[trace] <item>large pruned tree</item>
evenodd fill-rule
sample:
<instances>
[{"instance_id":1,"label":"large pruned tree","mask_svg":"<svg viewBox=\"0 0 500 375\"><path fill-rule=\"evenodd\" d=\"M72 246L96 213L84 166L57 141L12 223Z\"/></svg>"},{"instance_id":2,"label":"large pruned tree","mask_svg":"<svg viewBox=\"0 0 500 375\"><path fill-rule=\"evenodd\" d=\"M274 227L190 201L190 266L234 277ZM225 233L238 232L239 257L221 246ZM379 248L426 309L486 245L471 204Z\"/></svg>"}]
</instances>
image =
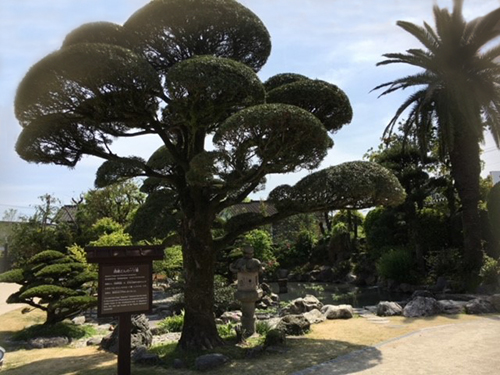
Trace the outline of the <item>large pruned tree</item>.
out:
<instances>
[{"instance_id":1,"label":"large pruned tree","mask_svg":"<svg viewBox=\"0 0 500 375\"><path fill-rule=\"evenodd\" d=\"M218 213L240 202L265 182L265 175L316 169L333 144L329 136L351 120L352 112L347 96L335 85L296 74L279 74L262 83L256 73L267 60L271 47L269 34L259 18L234 0L153 0L134 14L122 26L105 22L82 25L67 36L60 50L49 55L33 66L19 86L15 104L16 115L23 129L15 149L26 161L58 164L72 167L85 155L92 155L106 160L97 172L96 185L104 186L133 177L146 177L143 190L149 194L143 210L136 215L145 218L152 215L154 206L160 210L163 221L153 223L159 225L174 217L182 244L185 279L185 318L180 344L182 348L209 348L221 344L216 328L213 312L213 284L216 251L232 243L239 235L265 224L299 213L350 207L358 208L400 202L404 193L396 178L382 167L366 162L354 162L311 174L294 186L280 186L269 195L279 212L271 216L263 214L235 217L213 230ZM164 144L147 161L137 156L119 155L113 151L112 143L115 138L157 135Z\"/></svg>"},{"instance_id":2,"label":"large pruned tree","mask_svg":"<svg viewBox=\"0 0 500 375\"><path fill-rule=\"evenodd\" d=\"M481 225L478 207L479 200L480 152L479 144L483 139L484 130L489 129L497 145L500 146L500 65L497 60L500 55L500 45L491 44L500 34L500 8L469 22L465 21L462 12L463 0L453 0L453 11L434 5L435 29L425 22L422 27L406 21L398 21L397 25L423 43L424 49L410 49L405 53L389 53L384 55L387 59L377 64L382 65L398 63L408 64L424 70L380 85L374 89L383 89L382 95L413 87L417 88L401 105L385 131L390 132L396 124L399 117L408 109L408 117L403 126L405 135L415 131L419 147L424 151L428 150L433 136L437 137L441 159L449 158L452 176L462 205L463 238L464 256L470 287L474 286L482 262Z\"/></svg>"}]
</instances>

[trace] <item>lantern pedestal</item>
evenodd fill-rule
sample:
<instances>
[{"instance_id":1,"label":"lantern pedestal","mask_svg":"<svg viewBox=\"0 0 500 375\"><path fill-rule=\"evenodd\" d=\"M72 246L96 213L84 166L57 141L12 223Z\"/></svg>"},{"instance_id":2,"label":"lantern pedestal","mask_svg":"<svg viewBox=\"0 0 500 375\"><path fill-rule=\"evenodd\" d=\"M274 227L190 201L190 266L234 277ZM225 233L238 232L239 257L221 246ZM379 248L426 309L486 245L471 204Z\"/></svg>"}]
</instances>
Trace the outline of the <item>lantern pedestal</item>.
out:
<instances>
[{"instance_id":1,"label":"lantern pedestal","mask_svg":"<svg viewBox=\"0 0 500 375\"><path fill-rule=\"evenodd\" d=\"M253 285L254 290L237 290L235 293L235 298L241 302L242 318L241 317L242 333L243 337L247 338L253 335L256 331L255 304L255 302L262 298L263 292L257 285Z\"/></svg>"}]
</instances>

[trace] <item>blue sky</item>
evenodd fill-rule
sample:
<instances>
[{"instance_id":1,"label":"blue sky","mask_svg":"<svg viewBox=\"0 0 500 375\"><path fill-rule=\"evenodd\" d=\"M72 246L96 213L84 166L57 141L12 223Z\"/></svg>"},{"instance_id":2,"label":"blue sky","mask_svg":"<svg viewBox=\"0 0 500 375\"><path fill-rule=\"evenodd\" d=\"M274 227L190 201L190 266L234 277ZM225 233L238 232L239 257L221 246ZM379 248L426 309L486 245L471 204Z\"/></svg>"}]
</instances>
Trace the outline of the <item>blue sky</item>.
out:
<instances>
[{"instance_id":1,"label":"blue sky","mask_svg":"<svg viewBox=\"0 0 500 375\"><path fill-rule=\"evenodd\" d=\"M413 72L409 67L401 66L375 67L384 52L400 52L420 45L411 36L395 25L397 20L407 20L421 25L424 20L433 25L431 0L240 0L260 17L271 34L273 47L270 59L258 75L264 80L277 73L292 72L334 83L344 90L350 98L354 113L353 121L333 136L335 145L320 167L325 167L352 160L360 160L370 147L377 147L384 128L403 99L409 95L410 91L393 94L377 99L378 94L369 91L377 85ZM0 214L11 207L20 213L31 214L39 196L48 192L67 204L82 193L93 187L95 172L101 161L94 158L84 158L74 170L59 166L30 164L17 157L14 147L20 128L13 114L13 103L17 86L30 67L47 54L59 48L66 34L83 23L95 21L109 21L121 24L136 10L146 4L150 0L0 0ZM116 142L116 152L126 155L132 152L146 158L160 144L156 138L147 138L141 141ZM500 7L500 0L465 0L464 14L467 21ZM485 166L483 176L492 170L500 170L500 154L489 136L483 146ZM295 182L308 172L300 172L294 175L268 177L268 189L251 197L265 199L269 191L278 184ZM438 0L437 5L451 8L452 0Z\"/></svg>"}]
</instances>

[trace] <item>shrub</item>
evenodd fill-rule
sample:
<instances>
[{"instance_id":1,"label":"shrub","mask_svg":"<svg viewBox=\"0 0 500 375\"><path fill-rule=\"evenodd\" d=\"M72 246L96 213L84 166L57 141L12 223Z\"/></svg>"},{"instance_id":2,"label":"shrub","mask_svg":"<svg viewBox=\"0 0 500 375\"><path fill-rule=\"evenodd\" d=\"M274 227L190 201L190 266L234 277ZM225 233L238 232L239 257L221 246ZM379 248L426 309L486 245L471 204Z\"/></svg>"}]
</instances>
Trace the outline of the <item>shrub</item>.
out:
<instances>
[{"instance_id":1,"label":"shrub","mask_svg":"<svg viewBox=\"0 0 500 375\"><path fill-rule=\"evenodd\" d=\"M46 323L52 325L76 314L82 310L96 305L97 299L88 295L89 283L97 280L97 274L87 269L86 265L78 261L74 256L51 250L46 250L30 258L24 266L0 275L0 282L16 283L21 285L19 291L9 296L7 303L24 303L47 312Z\"/></svg>"},{"instance_id":2,"label":"shrub","mask_svg":"<svg viewBox=\"0 0 500 375\"><path fill-rule=\"evenodd\" d=\"M155 274L165 274L170 278L178 276L181 274L183 267L182 246L178 245L177 245L166 248L164 251L165 256L163 260L153 261L153 269Z\"/></svg>"},{"instance_id":3,"label":"shrub","mask_svg":"<svg viewBox=\"0 0 500 375\"><path fill-rule=\"evenodd\" d=\"M462 254L460 250L455 248L449 248L436 251L432 251L425 259L426 263L426 267L428 270L429 283L435 283L438 277L442 276L453 279L458 280L461 278L462 262Z\"/></svg>"},{"instance_id":4,"label":"shrub","mask_svg":"<svg viewBox=\"0 0 500 375\"><path fill-rule=\"evenodd\" d=\"M406 223L400 220L398 212L393 208L387 208L379 207L367 213L363 226L365 233L368 246L372 252L376 252L375 257L377 258L382 254L381 249L388 246L393 247L402 245L408 242L406 230Z\"/></svg>"},{"instance_id":5,"label":"shrub","mask_svg":"<svg viewBox=\"0 0 500 375\"><path fill-rule=\"evenodd\" d=\"M499 281L500 269L500 264L498 260L488 256L484 256L483 264L480 271L480 275L484 284L497 285Z\"/></svg>"},{"instance_id":6,"label":"shrub","mask_svg":"<svg viewBox=\"0 0 500 375\"><path fill-rule=\"evenodd\" d=\"M245 246L252 246L254 250L254 257L258 259L262 262L267 262L275 259L272 249L273 245L271 235L266 231L261 229L257 229L249 232L245 234L242 245Z\"/></svg>"},{"instance_id":7,"label":"shrub","mask_svg":"<svg viewBox=\"0 0 500 375\"><path fill-rule=\"evenodd\" d=\"M256 331L259 335L266 336L271 329L271 328L268 322L266 321L262 321L258 320L256 323Z\"/></svg>"},{"instance_id":8,"label":"shrub","mask_svg":"<svg viewBox=\"0 0 500 375\"><path fill-rule=\"evenodd\" d=\"M411 283L415 281L412 275L413 261L411 254L406 248L397 248L388 251L382 255L376 264L378 274L386 279L390 279L400 283L405 282Z\"/></svg>"},{"instance_id":9,"label":"shrub","mask_svg":"<svg viewBox=\"0 0 500 375\"><path fill-rule=\"evenodd\" d=\"M218 333L221 338L226 339L232 338L236 336L235 328L235 324L231 323L227 323L225 324L217 325L217 329Z\"/></svg>"},{"instance_id":10,"label":"shrub","mask_svg":"<svg viewBox=\"0 0 500 375\"><path fill-rule=\"evenodd\" d=\"M497 229L500 228L500 183L496 183L493 187L489 192L487 199L487 205L488 215L490 223L490 226L495 237L498 243L500 243L500 231Z\"/></svg>"},{"instance_id":11,"label":"shrub","mask_svg":"<svg viewBox=\"0 0 500 375\"><path fill-rule=\"evenodd\" d=\"M160 322L158 324L159 330L161 333L176 332L181 332L182 330L184 319L184 311L182 311L181 314L168 317L164 319Z\"/></svg>"},{"instance_id":12,"label":"shrub","mask_svg":"<svg viewBox=\"0 0 500 375\"><path fill-rule=\"evenodd\" d=\"M233 306L236 302L234 295L235 290L232 286L228 284L225 278L219 275L215 275L214 280L214 310L217 316L222 315L225 311L229 311L231 306Z\"/></svg>"},{"instance_id":13,"label":"shrub","mask_svg":"<svg viewBox=\"0 0 500 375\"><path fill-rule=\"evenodd\" d=\"M96 327L85 325L79 326L72 323L59 322L53 325L47 325L39 324L28 327L14 334L12 339L17 340L26 340L39 337L67 337L73 339L78 339L91 337L97 333Z\"/></svg>"},{"instance_id":14,"label":"shrub","mask_svg":"<svg viewBox=\"0 0 500 375\"><path fill-rule=\"evenodd\" d=\"M418 242L425 250L432 250L444 248L448 245L448 233L445 214L435 209L429 208L425 208L418 211L417 219L418 237Z\"/></svg>"}]
</instances>

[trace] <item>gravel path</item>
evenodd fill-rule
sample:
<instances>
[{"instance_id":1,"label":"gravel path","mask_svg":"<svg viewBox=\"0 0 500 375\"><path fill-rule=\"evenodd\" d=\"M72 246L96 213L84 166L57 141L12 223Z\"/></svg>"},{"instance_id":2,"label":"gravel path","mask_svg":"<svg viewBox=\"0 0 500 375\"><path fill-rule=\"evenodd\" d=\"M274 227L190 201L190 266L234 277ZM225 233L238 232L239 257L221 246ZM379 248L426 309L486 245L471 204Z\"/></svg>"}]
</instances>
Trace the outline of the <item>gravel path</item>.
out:
<instances>
[{"instance_id":1,"label":"gravel path","mask_svg":"<svg viewBox=\"0 0 500 375\"><path fill-rule=\"evenodd\" d=\"M490 317L470 322L454 324L423 329L401 337L387 341L364 350L357 351L322 364L297 372L292 375L342 375L346 374L367 375L414 375L490 375L500 373L500 348L499 344L500 332L500 317Z\"/></svg>"},{"instance_id":2,"label":"gravel path","mask_svg":"<svg viewBox=\"0 0 500 375\"><path fill-rule=\"evenodd\" d=\"M9 296L19 290L20 285L11 283L0 283L0 315L4 314L10 311L15 310L22 307L26 307L29 305L21 304L7 304L6 301Z\"/></svg>"}]
</instances>

